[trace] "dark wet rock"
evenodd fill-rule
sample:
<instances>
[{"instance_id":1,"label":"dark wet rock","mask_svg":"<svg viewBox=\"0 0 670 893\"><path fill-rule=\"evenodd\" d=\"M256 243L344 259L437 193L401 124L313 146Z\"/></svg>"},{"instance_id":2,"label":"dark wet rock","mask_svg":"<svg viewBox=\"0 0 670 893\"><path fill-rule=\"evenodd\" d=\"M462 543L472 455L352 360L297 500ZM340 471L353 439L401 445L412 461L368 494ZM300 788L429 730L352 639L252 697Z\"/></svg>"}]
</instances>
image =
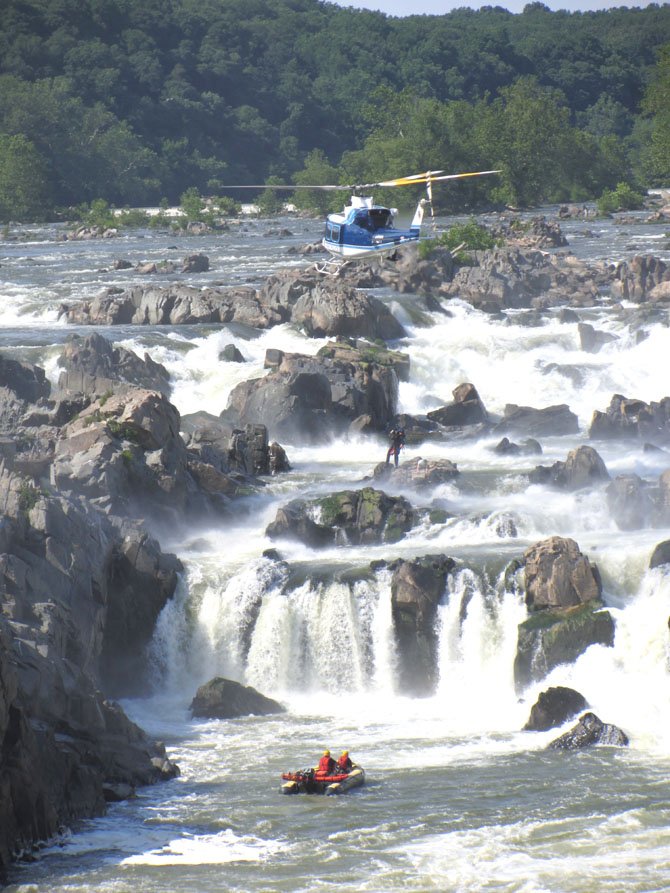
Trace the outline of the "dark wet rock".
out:
<instances>
[{"instance_id":1,"label":"dark wet rock","mask_svg":"<svg viewBox=\"0 0 670 893\"><path fill-rule=\"evenodd\" d=\"M661 401L648 403L638 399L632 399L618 394L613 396L606 412L594 411L588 436L595 440L604 440L619 439L623 440L642 439L663 444L670 442L670 397L664 397Z\"/></svg>"},{"instance_id":2,"label":"dark wet rock","mask_svg":"<svg viewBox=\"0 0 670 893\"><path fill-rule=\"evenodd\" d=\"M610 480L610 476L602 459L596 451L591 447L583 445L569 452L565 462L557 461L551 466L538 466L528 475L531 483L547 484L557 488L571 491L596 486Z\"/></svg>"},{"instance_id":3,"label":"dark wet rock","mask_svg":"<svg viewBox=\"0 0 670 893\"><path fill-rule=\"evenodd\" d=\"M560 726L583 710L588 706L586 699L578 692L567 687L557 686L548 689L540 693L536 702L531 709L530 716L523 729L529 731L543 731Z\"/></svg>"},{"instance_id":4,"label":"dark wet rock","mask_svg":"<svg viewBox=\"0 0 670 893\"><path fill-rule=\"evenodd\" d=\"M371 430L383 431L395 416L397 404L398 380L396 373L390 366L367 362L357 363L334 359L281 353L278 365L265 377L240 383L231 392L226 410L221 415L223 420L239 426L251 423L263 423L272 436L286 442L328 442L334 434L344 432L352 421L369 414Z\"/></svg>"},{"instance_id":5,"label":"dark wet rock","mask_svg":"<svg viewBox=\"0 0 670 893\"><path fill-rule=\"evenodd\" d=\"M30 403L36 403L42 398L49 398L51 387L43 369L35 365L0 356L0 388L5 388L15 394L18 399Z\"/></svg>"},{"instance_id":6,"label":"dark wet rock","mask_svg":"<svg viewBox=\"0 0 670 893\"><path fill-rule=\"evenodd\" d=\"M420 457L416 457L410 460L403 462L396 468L384 462L378 464L373 471L373 479L378 480L391 480L394 486L407 487L419 490L430 489L458 478L460 474L456 464L446 459L424 459Z\"/></svg>"},{"instance_id":7,"label":"dark wet rock","mask_svg":"<svg viewBox=\"0 0 670 893\"><path fill-rule=\"evenodd\" d=\"M231 362L242 363L246 362L244 356L236 346L232 344L227 344L219 354L219 360L226 362Z\"/></svg>"},{"instance_id":8,"label":"dark wet rock","mask_svg":"<svg viewBox=\"0 0 670 893\"><path fill-rule=\"evenodd\" d=\"M124 270L131 269L133 265L131 262L123 259L116 259L113 264L113 270Z\"/></svg>"},{"instance_id":9,"label":"dark wet rock","mask_svg":"<svg viewBox=\"0 0 670 893\"><path fill-rule=\"evenodd\" d=\"M453 559L440 555L428 555L411 561L401 560L389 566L394 570L391 585L393 619L399 659L398 671L400 692L404 695L427 696L434 691L437 680L437 643L436 624L437 608L445 593L448 576L455 566Z\"/></svg>"},{"instance_id":10,"label":"dark wet rock","mask_svg":"<svg viewBox=\"0 0 670 893\"><path fill-rule=\"evenodd\" d=\"M598 353L605 344L618 340L617 337L608 333L596 330L591 324L579 322L578 327L579 336L582 350L591 353Z\"/></svg>"},{"instance_id":11,"label":"dark wet rock","mask_svg":"<svg viewBox=\"0 0 670 893\"><path fill-rule=\"evenodd\" d=\"M278 702L261 694L254 688L220 677L216 677L198 688L197 692L190 705L191 712L194 717L216 719L229 719L243 716L254 715L258 716L278 714L285 712L285 708Z\"/></svg>"},{"instance_id":12,"label":"dark wet rock","mask_svg":"<svg viewBox=\"0 0 670 893\"><path fill-rule=\"evenodd\" d=\"M629 738L623 731L616 726L604 723L594 713L588 712L580 717L579 721L573 728L550 743L548 747L555 750L575 750L596 745L603 745L624 747L629 745Z\"/></svg>"},{"instance_id":13,"label":"dark wet rock","mask_svg":"<svg viewBox=\"0 0 670 893\"><path fill-rule=\"evenodd\" d=\"M575 387L579 387L584 383L585 377L585 367L566 364L549 363L541 369L541 374L546 375L556 373L569 380Z\"/></svg>"},{"instance_id":14,"label":"dark wet rock","mask_svg":"<svg viewBox=\"0 0 670 893\"><path fill-rule=\"evenodd\" d=\"M492 450L501 455L542 455L542 448L538 441L532 438L528 438L520 444L510 441L508 437L503 437L499 443Z\"/></svg>"},{"instance_id":15,"label":"dark wet rock","mask_svg":"<svg viewBox=\"0 0 670 893\"><path fill-rule=\"evenodd\" d=\"M600 601L602 586L599 571L579 549L578 545L574 540L557 536L553 536L530 547L524 554L526 601L531 613L548 608L577 606L591 601Z\"/></svg>"},{"instance_id":16,"label":"dark wet rock","mask_svg":"<svg viewBox=\"0 0 670 893\"><path fill-rule=\"evenodd\" d=\"M419 515L404 497L389 496L381 491L367 487L360 490L349 490L310 500L293 500L279 509L274 521L266 528L266 535L273 539L296 539L314 548L338 544L354 544L393 543L402 538L419 520Z\"/></svg>"},{"instance_id":17,"label":"dark wet rock","mask_svg":"<svg viewBox=\"0 0 670 893\"><path fill-rule=\"evenodd\" d=\"M494 428L495 434L523 434L536 438L579 433L578 417L564 404L539 409L509 404L504 408L504 417Z\"/></svg>"},{"instance_id":18,"label":"dark wet rock","mask_svg":"<svg viewBox=\"0 0 670 893\"><path fill-rule=\"evenodd\" d=\"M533 614L518 627L517 650L514 663L514 676L516 689L521 691L534 682L541 681L557 666L573 662L592 645L597 644L612 647L614 642L615 626L612 616L597 599L571 608L544 609Z\"/></svg>"},{"instance_id":19,"label":"dark wet rock","mask_svg":"<svg viewBox=\"0 0 670 893\"><path fill-rule=\"evenodd\" d=\"M484 423L488 422L488 415L481 399L474 385L470 383L464 383L457 386L452 392L453 398L452 402L435 410L428 412L427 416L430 420L435 421L444 426L463 426Z\"/></svg>"},{"instance_id":20,"label":"dark wet rock","mask_svg":"<svg viewBox=\"0 0 670 893\"><path fill-rule=\"evenodd\" d=\"M205 255L201 254L193 254L184 258L181 270L182 273L196 273L207 272L210 268L209 258Z\"/></svg>"},{"instance_id":21,"label":"dark wet rock","mask_svg":"<svg viewBox=\"0 0 670 893\"><path fill-rule=\"evenodd\" d=\"M58 363L63 370L59 377L59 390L65 394L81 394L97 397L128 389L123 386L130 384L141 388L155 390L166 396L170 393L170 379L166 368L152 360L148 354L142 359L132 352L120 346L113 346L109 340L95 333L84 337L76 335L68 337Z\"/></svg>"},{"instance_id":22,"label":"dark wet rock","mask_svg":"<svg viewBox=\"0 0 670 893\"><path fill-rule=\"evenodd\" d=\"M620 530L635 530L643 528L650 524L656 513L656 502L652 491L648 484L635 474L617 476L610 484L607 489L607 501L611 514Z\"/></svg>"},{"instance_id":23,"label":"dark wet rock","mask_svg":"<svg viewBox=\"0 0 670 893\"><path fill-rule=\"evenodd\" d=\"M663 566L663 565L670 564L670 540L666 540L657 544L654 549L651 556L649 565L650 569Z\"/></svg>"}]
</instances>

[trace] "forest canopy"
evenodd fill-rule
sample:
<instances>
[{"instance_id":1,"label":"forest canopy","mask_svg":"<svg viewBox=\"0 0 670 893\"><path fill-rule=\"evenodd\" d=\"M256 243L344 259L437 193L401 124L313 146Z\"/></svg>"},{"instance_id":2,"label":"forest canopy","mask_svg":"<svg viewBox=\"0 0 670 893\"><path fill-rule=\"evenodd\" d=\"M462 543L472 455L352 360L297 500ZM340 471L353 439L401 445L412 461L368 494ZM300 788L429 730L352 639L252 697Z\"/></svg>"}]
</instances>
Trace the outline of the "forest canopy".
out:
<instances>
[{"instance_id":1,"label":"forest canopy","mask_svg":"<svg viewBox=\"0 0 670 893\"><path fill-rule=\"evenodd\" d=\"M484 200L526 205L547 201L590 198L623 181L650 186L669 182L670 6L660 5L583 13L554 12L537 2L515 15L500 7L462 8L441 16L395 17L308 0L5 0L0 26L0 219L33 216L99 198L124 206L174 201L189 188L220 196L230 184L309 181L337 177L337 182L392 176L434 167L456 170L502 168L502 177L450 187L449 200L460 207L473 207Z\"/></svg>"}]
</instances>

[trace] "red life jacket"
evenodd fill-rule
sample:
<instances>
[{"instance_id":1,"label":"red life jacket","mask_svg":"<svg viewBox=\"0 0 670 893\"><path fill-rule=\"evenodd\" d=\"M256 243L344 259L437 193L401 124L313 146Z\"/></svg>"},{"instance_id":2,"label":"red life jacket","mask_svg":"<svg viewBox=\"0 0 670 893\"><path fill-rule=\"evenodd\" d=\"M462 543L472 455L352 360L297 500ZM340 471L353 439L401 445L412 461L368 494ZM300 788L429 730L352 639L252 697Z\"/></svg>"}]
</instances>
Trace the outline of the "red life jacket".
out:
<instances>
[{"instance_id":1,"label":"red life jacket","mask_svg":"<svg viewBox=\"0 0 670 893\"><path fill-rule=\"evenodd\" d=\"M328 775L333 773L335 769L336 764L333 758L329 756L322 756L320 760L317 768L317 772L326 774Z\"/></svg>"},{"instance_id":2,"label":"red life jacket","mask_svg":"<svg viewBox=\"0 0 670 893\"><path fill-rule=\"evenodd\" d=\"M351 759L347 756L341 756L337 762L337 769L342 772L348 772L352 769L353 765Z\"/></svg>"}]
</instances>

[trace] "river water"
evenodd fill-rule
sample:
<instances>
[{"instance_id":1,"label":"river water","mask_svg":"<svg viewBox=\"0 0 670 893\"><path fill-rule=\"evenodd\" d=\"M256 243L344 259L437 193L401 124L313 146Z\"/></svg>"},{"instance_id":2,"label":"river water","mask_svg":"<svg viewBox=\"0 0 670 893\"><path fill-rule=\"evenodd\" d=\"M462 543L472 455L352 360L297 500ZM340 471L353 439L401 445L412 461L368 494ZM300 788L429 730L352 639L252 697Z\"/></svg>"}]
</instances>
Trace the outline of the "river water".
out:
<instances>
[{"instance_id":1,"label":"river water","mask_svg":"<svg viewBox=\"0 0 670 893\"><path fill-rule=\"evenodd\" d=\"M161 616L152 648L154 696L123 704L132 717L166 745L183 772L175 781L140 791L136 800L113 806L104 818L84 822L13 872L12 892L211 893L215 891L569 891L657 891L670 889L670 701L670 578L647 567L654 544L670 537L667 528L621 533L610 518L602 489L568 494L525 485L524 474L539 462L533 457L499 457L490 448L499 439L406 447L403 458L440 457L456 461L462 477L412 502L438 500L454 515L446 523L421 527L395 546L338 547L318 554L299 544L278 545L291 566L332 569L325 582L306 581L288 595L281 594L281 574L261 553L271 545L263 531L281 503L293 497L358 486L386 452L383 440L363 439L313 447L285 444L293 469L250 499L238 519L162 540L187 566L180 590ZM450 318L435 314L427 327L413 323L412 296L380 292L409 332L397 346L411 354L411 382L400 384L400 410L417 414L447 403L456 384L473 381L490 413L502 412L506 402L538 407L566 402L580 419L581 435L544 439L542 464L551 464L585 441L592 411L606 408L614 392L651 401L669 394L670 328L655 323L641 344L603 306L581 312L583 319L619 337L595 355L581 352L576 325L550 317L538 328L496 320L455 300ZM104 287L148 281L132 271L111 271L113 260L162 261L201 251L210 257L211 272L187 278L191 284L258 283L278 266L308 262L286 250L319 237L317 221L251 221L222 235L197 237L136 232L105 241L55 242L56 229L15 230L22 240L2 242L0 350L42 364L55 381L60 344L75 329L57 321L60 303L91 297ZM614 648L592 647L573 665L559 667L542 683L517 694L512 673L518 623L526 617L522 596L505 588L502 569L529 545L554 533L573 537L602 573L605 599L618 623ZM167 365L174 383L172 399L182 414L204 409L218 415L238 381L261 375L267 347L313 354L323 343L284 325L259 335L236 327L105 329L107 337ZM445 553L458 561L439 612L439 686L433 698L410 699L397 690L388 572L350 586L336 571L380 559L430 554ZM549 752L545 746L557 733L520 732L538 693L552 683L578 688L601 719L624 728L632 742L628 749L601 747L578 753ZM250 684L288 706L286 715L225 721L192 721L187 708L197 686L217 673ZM563 228L579 257L614 260L649 251L669 261L668 239L661 227L574 221ZM368 784L344 797L281 797L280 772L315 764L324 746L347 749L367 770ZM651 481L670 466L667 454L619 444L595 444L612 475L634 472ZM228 343L237 344L247 363L221 363L218 353ZM244 619L260 608L247 654L243 638ZM580 382L560 370L565 365L582 369ZM186 277L159 274L150 281L169 282Z\"/></svg>"}]
</instances>

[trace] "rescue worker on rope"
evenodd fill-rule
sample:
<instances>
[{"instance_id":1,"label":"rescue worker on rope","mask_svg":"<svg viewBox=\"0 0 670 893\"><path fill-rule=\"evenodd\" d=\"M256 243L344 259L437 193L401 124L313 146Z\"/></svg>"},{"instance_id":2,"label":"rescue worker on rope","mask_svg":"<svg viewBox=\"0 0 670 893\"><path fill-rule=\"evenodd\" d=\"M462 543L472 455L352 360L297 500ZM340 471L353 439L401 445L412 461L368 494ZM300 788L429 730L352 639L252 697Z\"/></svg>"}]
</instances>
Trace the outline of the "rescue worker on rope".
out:
<instances>
[{"instance_id":1,"label":"rescue worker on rope","mask_svg":"<svg viewBox=\"0 0 670 893\"><path fill-rule=\"evenodd\" d=\"M390 459L393 454L394 457L394 462L396 469L398 466L400 449L405 445L405 432L403 428L394 428L389 432L390 444L387 453L386 460L386 464L390 464Z\"/></svg>"}]
</instances>

